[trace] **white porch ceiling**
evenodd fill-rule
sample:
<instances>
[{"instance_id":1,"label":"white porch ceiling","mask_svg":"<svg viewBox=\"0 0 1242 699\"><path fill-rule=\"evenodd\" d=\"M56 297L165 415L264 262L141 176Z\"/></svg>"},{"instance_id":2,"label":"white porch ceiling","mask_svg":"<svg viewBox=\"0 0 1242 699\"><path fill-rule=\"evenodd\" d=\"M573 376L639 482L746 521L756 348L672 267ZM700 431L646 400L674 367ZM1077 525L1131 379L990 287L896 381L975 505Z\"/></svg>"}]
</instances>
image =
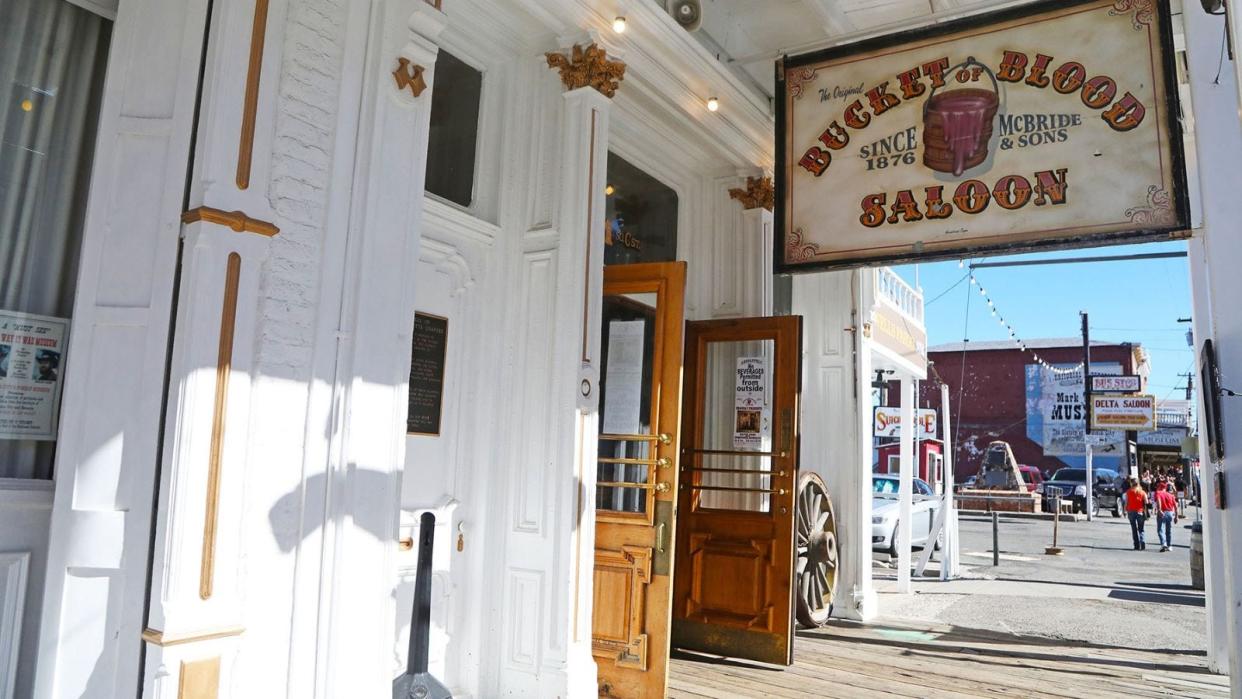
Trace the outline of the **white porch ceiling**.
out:
<instances>
[{"instance_id":1,"label":"white porch ceiling","mask_svg":"<svg viewBox=\"0 0 1242 699\"><path fill-rule=\"evenodd\" d=\"M1026 4L1032 0L703 0L703 24L695 37L734 72L769 97L773 96L775 58L784 53L794 54L938 21L1006 6ZM664 0L652 0L662 5Z\"/></svg>"}]
</instances>

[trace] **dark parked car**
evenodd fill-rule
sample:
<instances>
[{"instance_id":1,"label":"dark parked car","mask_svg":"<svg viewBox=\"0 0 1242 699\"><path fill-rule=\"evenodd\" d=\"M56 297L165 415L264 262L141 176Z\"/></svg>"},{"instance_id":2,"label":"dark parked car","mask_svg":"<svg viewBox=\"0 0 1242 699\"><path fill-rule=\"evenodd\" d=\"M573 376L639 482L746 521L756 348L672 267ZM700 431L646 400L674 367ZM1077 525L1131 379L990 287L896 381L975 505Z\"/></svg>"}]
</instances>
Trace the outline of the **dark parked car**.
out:
<instances>
[{"instance_id":1,"label":"dark parked car","mask_svg":"<svg viewBox=\"0 0 1242 699\"><path fill-rule=\"evenodd\" d=\"M1073 503L1073 512L1086 512L1086 468L1062 468L1055 472L1052 477L1035 489L1043 495L1043 510L1052 512L1054 500L1058 496ZM1122 495L1124 492L1119 475L1114 470L1105 468L1094 468L1095 485L1094 490L1093 514L1097 514L1102 510L1110 510L1115 517L1120 517L1124 506Z\"/></svg>"}]
</instances>

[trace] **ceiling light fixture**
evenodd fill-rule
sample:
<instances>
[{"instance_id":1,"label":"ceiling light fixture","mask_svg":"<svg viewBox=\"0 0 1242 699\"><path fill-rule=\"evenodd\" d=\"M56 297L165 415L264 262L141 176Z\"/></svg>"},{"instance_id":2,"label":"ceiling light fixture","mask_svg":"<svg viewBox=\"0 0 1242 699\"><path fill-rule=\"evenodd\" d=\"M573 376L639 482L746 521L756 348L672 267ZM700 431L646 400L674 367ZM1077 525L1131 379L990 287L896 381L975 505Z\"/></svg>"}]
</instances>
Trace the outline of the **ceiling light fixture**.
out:
<instances>
[{"instance_id":1,"label":"ceiling light fixture","mask_svg":"<svg viewBox=\"0 0 1242 699\"><path fill-rule=\"evenodd\" d=\"M708 98L706 105L708 110L712 112L718 111L719 107L719 102L717 98L713 96Z\"/></svg>"},{"instance_id":2,"label":"ceiling light fixture","mask_svg":"<svg viewBox=\"0 0 1242 699\"><path fill-rule=\"evenodd\" d=\"M614 20L612 25L614 32L621 34L625 32L627 27L626 22L626 18L623 16L617 16Z\"/></svg>"}]
</instances>

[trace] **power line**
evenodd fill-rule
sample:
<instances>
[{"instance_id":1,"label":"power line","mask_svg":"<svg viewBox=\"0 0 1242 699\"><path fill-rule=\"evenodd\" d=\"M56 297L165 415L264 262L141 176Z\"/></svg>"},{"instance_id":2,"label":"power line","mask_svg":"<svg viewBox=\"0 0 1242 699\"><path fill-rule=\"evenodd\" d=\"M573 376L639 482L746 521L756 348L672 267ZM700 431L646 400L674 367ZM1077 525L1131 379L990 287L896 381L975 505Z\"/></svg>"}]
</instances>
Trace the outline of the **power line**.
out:
<instances>
[{"instance_id":1,"label":"power line","mask_svg":"<svg viewBox=\"0 0 1242 699\"><path fill-rule=\"evenodd\" d=\"M1181 328L1135 328L1113 327L1106 327L1092 326L1091 331L1110 331L1133 332L1175 332L1183 333L1187 332Z\"/></svg>"},{"instance_id":2,"label":"power line","mask_svg":"<svg viewBox=\"0 0 1242 699\"><path fill-rule=\"evenodd\" d=\"M1086 263L1143 260L1149 259L1184 258L1189 255L1185 252L1176 252L1148 253L1126 255L1098 256L1033 260L1024 260L976 263L970 265L970 270L985 268L1024 266L1032 266Z\"/></svg>"},{"instance_id":3,"label":"power line","mask_svg":"<svg viewBox=\"0 0 1242 699\"><path fill-rule=\"evenodd\" d=\"M966 280L970 275L968 273L964 275L952 285L929 301L924 302L924 307L931 305L942 298Z\"/></svg>"}]
</instances>

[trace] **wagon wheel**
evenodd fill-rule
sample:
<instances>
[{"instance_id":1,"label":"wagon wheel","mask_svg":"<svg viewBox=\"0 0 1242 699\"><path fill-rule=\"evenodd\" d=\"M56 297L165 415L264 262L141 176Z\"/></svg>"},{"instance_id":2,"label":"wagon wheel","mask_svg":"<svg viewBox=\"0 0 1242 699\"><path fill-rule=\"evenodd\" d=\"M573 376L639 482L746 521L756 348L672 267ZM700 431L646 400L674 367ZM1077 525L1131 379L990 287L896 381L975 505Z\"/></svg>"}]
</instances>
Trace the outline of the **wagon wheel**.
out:
<instances>
[{"instance_id":1,"label":"wagon wheel","mask_svg":"<svg viewBox=\"0 0 1242 699\"><path fill-rule=\"evenodd\" d=\"M798 484L796 519L796 536L797 554L794 577L797 581L796 618L801 627L812 628L822 626L829 618L837 584L838 549L837 544L837 526L831 502L823 481L817 474L809 472L800 476Z\"/></svg>"}]
</instances>

